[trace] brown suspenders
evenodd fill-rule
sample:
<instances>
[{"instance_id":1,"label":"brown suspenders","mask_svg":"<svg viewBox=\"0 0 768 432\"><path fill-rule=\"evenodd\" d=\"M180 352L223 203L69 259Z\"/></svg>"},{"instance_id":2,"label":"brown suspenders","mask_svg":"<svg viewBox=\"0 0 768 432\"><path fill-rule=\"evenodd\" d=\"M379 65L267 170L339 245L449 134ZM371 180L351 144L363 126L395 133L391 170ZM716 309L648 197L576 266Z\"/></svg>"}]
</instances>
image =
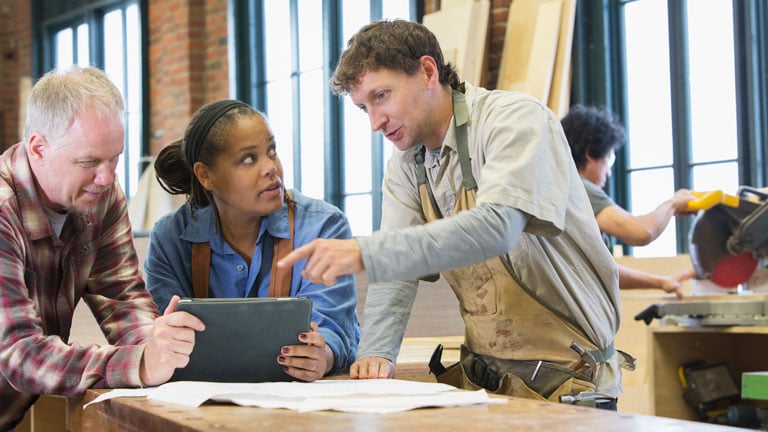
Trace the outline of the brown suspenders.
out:
<instances>
[{"instance_id":1,"label":"brown suspenders","mask_svg":"<svg viewBox=\"0 0 768 432\"><path fill-rule=\"evenodd\" d=\"M207 242L203 243L192 243L191 271L193 290L195 298L208 298L209 288L209 273L211 253L210 244Z\"/></svg>"},{"instance_id":2,"label":"brown suspenders","mask_svg":"<svg viewBox=\"0 0 768 432\"><path fill-rule=\"evenodd\" d=\"M291 279L293 267L283 268L285 267L277 267L277 262L288 254L293 251L294 223L294 210L293 201L288 201L288 207L290 238L276 238L274 244L274 252L271 269L271 275L269 293L269 297L288 297L290 293Z\"/></svg>"},{"instance_id":3,"label":"brown suspenders","mask_svg":"<svg viewBox=\"0 0 768 432\"><path fill-rule=\"evenodd\" d=\"M273 259L271 265L271 273L269 293L269 297L289 297L293 267L283 268L277 266L277 262L293 250L294 226L294 202L286 191L286 200L288 204L288 213L290 238L275 238ZM209 278L211 251L209 242L192 244L191 270L194 298L209 298Z\"/></svg>"}]
</instances>

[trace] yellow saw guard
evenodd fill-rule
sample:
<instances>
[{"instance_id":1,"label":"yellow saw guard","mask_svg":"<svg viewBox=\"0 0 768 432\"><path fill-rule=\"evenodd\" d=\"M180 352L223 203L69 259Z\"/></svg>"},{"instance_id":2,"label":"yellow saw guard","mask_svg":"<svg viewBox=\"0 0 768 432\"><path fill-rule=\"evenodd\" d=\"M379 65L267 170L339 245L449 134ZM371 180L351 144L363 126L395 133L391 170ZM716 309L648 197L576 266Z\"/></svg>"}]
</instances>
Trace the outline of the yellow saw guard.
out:
<instances>
[{"instance_id":1,"label":"yellow saw guard","mask_svg":"<svg viewBox=\"0 0 768 432\"><path fill-rule=\"evenodd\" d=\"M698 278L711 280L716 284L725 288L734 287L749 280L760 260L765 257L768 246L768 194L758 189L742 186L736 195L727 194L720 190L701 192L691 192L697 198L689 201L686 209L698 212L689 235L689 252Z\"/></svg>"},{"instance_id":2,"label":"yellow saw guard","mask_svg":"<svg viewBox=\"0 0 768 432\"><path fill-rule=\"evenodd\" d=\"M720 190L716 190L714 191L701 192L691 191L692 194L698 198L688 201L687 210L692 211L708 210L714 206L720 204L735 208L738 208L741 199L738 196L727 194Z\"/></svg>"}]
</instances>

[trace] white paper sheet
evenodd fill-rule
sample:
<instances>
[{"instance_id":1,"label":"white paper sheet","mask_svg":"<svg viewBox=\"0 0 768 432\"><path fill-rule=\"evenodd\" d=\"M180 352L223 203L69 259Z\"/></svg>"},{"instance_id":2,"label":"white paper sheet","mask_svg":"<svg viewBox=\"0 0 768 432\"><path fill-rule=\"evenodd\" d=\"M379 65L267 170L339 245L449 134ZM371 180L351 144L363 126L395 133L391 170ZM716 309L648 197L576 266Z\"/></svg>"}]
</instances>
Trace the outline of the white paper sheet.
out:
<instances>
[{"instance_id":1,"label":"white paper sheet","mask_svg":"<svg viewBox=\"0 0 768 432\"><path fill-rule=\"evenodd\" d=\"M499 398L491 399L484 390L464 391L445 384L386 379L376 380L322 380L311 383L293 382L247 383L218 383L185 381L168 383L155 388L137 389L119 389L103 394L83 407L117 397L146 397L155 400L196 407L208 400L230 402L238 405L268 408L285 408L303 412L326 410L365 413L386 413L399 412L422 407L439 407L491 403L505 403L506 399Z\"/></svg>"}]
</instances>

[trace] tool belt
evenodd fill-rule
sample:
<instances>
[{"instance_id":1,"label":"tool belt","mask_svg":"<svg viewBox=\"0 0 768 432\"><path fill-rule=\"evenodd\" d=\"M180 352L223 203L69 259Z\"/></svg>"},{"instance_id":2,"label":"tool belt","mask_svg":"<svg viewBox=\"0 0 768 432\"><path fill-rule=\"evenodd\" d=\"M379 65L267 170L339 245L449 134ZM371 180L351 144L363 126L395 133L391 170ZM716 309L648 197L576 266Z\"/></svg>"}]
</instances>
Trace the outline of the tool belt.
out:
<instances>
[{"instance_id":1,"label":"tool belt","mask_svg":"<svg viewBox=\"0 0 768 432\"><path fill-rule=\"evenodd\" d=\"M447 368L443 367L439 359L442 347L438 347L430 362L430 371L436 375L437 381L461 388L476 390L482 388L492 393L541 400L559 401L559 397L565 395L577 395L583 392L594 392L595 388L586 369L584 371L567 368L554 363L536 360L510 360L475 354L462 344L461 349L461 360Z\"/></svg>"}]
</instances>

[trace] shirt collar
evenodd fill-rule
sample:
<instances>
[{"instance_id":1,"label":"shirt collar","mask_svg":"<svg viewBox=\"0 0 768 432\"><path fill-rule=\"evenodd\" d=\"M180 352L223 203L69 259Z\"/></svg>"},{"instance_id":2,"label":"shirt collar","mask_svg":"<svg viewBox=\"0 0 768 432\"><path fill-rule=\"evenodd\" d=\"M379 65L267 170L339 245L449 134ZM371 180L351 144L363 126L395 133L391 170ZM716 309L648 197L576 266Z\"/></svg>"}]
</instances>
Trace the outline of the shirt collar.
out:
<instances>
[{"instance_id":1,"label":"shirt collar","mask_svg":"<svg viewBox=\"0 0 768 432\"><path fill-rule=\"evenodd\" d=\"M181 235L181 239L194 243L211 242L213 248L223 240L219 230L215 229L215 221L213 207L209 205L205 207L195 207L195 218L190 217L190 221ZM276 238L290 238L290 232L288 218L287 204L284 202L280 210L266 216L262 222L259 239L266 230L271 235Z\"/></svg>"}]
</instances>

